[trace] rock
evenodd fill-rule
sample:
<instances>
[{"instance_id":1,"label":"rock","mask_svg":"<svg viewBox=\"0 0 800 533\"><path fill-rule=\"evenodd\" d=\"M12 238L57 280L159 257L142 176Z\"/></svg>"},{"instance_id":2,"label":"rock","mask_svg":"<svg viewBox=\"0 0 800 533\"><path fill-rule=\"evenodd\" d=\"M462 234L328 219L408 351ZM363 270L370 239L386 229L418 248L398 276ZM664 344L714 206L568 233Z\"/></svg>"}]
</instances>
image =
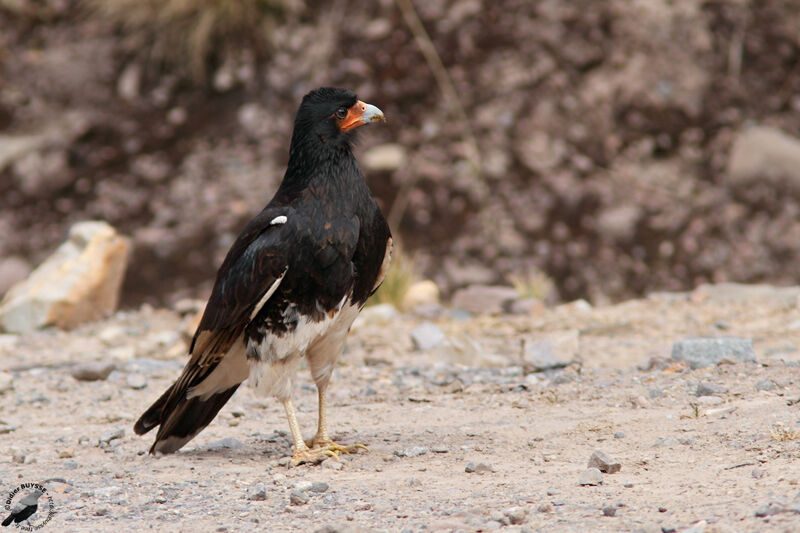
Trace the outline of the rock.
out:
<instances>
[{"instance_id":1,"label":"rock","mask_svg":"<svg viewBox=\"0 0 800 533\"><path fill-rule=\"evenodd\" d=\"M146 387L148 383L146 377L142 374L135 373L137 374L129 374L126 379L126 382L129 387L133 389L138 390L142 389Z\"/></svg>"},{"instance_id":2,"label":"rock","mask_svg":"<svg viewBox=\"0 0 800 533\"><path fill-rule=\"evenodd\" d=\"M70 375L75 379L81 381L104 381L117 366L113 362L101 361L94 361L79 364L74 366L70 369Z\"/></svg>"},{"instance_id":3,"label":"rock","mask_svg":"<svg viewBox=\"0 0 800 533\"><path fill-rule=\"evenodd\" d=\"M322 463L322 467L328 469L338 471L343 469L344 464L340 461L332 459L327 459Z\"/></svg>"},{"instance_id":4,"label":"rock","mask_svg":"<svg viewBox=\"0 0 800 533\"><path fill-rule=\"evenodd\" d=\"M16 256L12 256L4 259L0 260L0 297L4 294L15 284L25 279L30 273L32 269L31 265L23 258Z\"/></svg>"},{"instance_id":5,"label":"rock","mask_svg":"<svg viewBox=\"0 0 800 533\"><path fill-rule=\"evenodd\" d=\"M519 294L514 288L505 286L475 285L471 285L465 288L457 290L454 294L451 303L453 307L465 310L475 315L490 314L502 314L515 300L519 299Z\"/></svg>"},{"instance_id":6,"label":"rock","mask_svg":"<svg viewBox=\"0 0 800 533\"><path fill-rule=\"evenodd\" d=\"M476 473L480 475L490 472L494 472L495 470L492 466L485 463L480 463L476 464L471 462L466 465L465 470L466 473Z\"/></svg>"},{"instance_id":7,"label":"rock","mask_svg":"<svg viewBox=\"0 0 800 533\"><path fill-rule=\"evenodd\" d=\"M733 184L742 186L753 183L766 181L775 184L784 184L794 191L800 191L800 141L778 129L766 126L753 126L745 129L737 134L733 143L728 163L728 176Z\"/></svg>"},{"instance_id":8,"label":"rock","mask_svg":"<svg viewBox=\"0 0 800 533\"><path fill-rule=\"evenodd\" d=\"M541 504L537 507L537 511L541 513L548 513L553 511L552 506L551 504L546 502Z\"/></svg>"},{"instance_id":9,"label":"rock","mask_svg":"<svg viewBox=\"0 0 800 533\"><path fill-rule=\"evenodd\" d=\"M7 392L13 391L14 388L12 375L7 372L0 372L0 394Z\"/></svg>"},{"instance_id":10,"label":"rock","mask_svg":"<svg viewBox=\"0 0 800 533\"><path fill-rule=\"evenodd\" d=\"M125 430L119 427L118 429L106 431L99 437L98 443L99 445L108 444L115 439L121 439L125 434Z\"/></svg>"},{"instance_id":11,"label":"rock","mask_svg":"<svg viewBox=\"0 0 800 533\"><path fill-rule=\"evenodd\" d=\"M266 487L261 483L257 483L249 488L247 492L247 499L253 501L262 501L266 500L267 494Z\"/></svg>"},{"instance_id":12,"label":"rock","mask_svg":"<svg viewBox=\"0 0 800 533\"><path fill-rule=\"evenodd\" d=\"M440 300L440 292L438 287L432 280L423 280L412 284L403 296L402 301L402 308L406 310L411 310L424 305L438 304Z\"/></svg>"},{"instance_id":13,"label":"rock","mask_svg":"<svg viewBox=\"0 0 800 533\"><path fill-rule=\"evenodd\" d=\"M305 494L297 490L292 490L289 497L291 505L299 506L300 505L304 505L308 503L309 497Z\"/></svg>"},{"instance_id":14,"label":"rock","mask_svg":"<svg viewBox=\"0 0 800 533\"><path fill-rule=\"evenodd\" d=\"M626 241L631 239L635 234L639 221L642 217L643 211L641 207L636 205L624 205L618 206L610 207L601 211L595 220L600 234L606 236L615 241Z\"/></svg>"},{"instance_id":15,"label":"rock","mask_svg":"<svg viewBox=\"0 0 800 533\"><path fill-rule=\"evenodd\" d=\"M361 163L366 170L374 172L382 172L380 171L392 172L405 165L407 158L405 149L402 145L393 143L388 143L368 148L363 154L360 159Z\"/></svg>"},{"instance_id":16,"label":"rock","mask_svg":"<svg viewBox=\"0 0 800 533\"><path fill-rule=\"evenodd\" d=\"M237 450L243 448L243 444L237 439L232 437L227 437L210 443L205 447L209 451L217 451L225 449Z\"/></svg>"},{"instance_id":17,"label":"rock","mask_svg":"<svg viewBox=\"0 0 800 533\"><path fill-rule=\"evenodd\" d=\"M616 506L609 505L603 507L602 510L604 516L611 517L615 516L617 510Z\"/></svg>"},{"instance_id":18,"label":"rock","mask_svg":"<svg viewBox=\"0 0 800 533\"><path fill-rule=\"evenodd\" d=\"M430 322L424 322L411 331L410 334L412 341L416 349L424 351L435 347L445 341L447 337L443 331L437 326Z\"/></svg>"},{"instance_id":19,"label":"rock","mask_svg":"<svg viewBox=\"0 0 800 533\"><path fill-rule=\"evenodd\" d=\"M420 446L412 446L400 451L395 451L394 454L399 457L416 457L428 453L429 449L428 447Z\"/></svg>"},{"instance_id":20,"label":"rock","mask_svg":"<svg viewBox=\"0 0 800 533\"><path fill-rule=\"evenodd\" d=\"M588 464L588 468L595 468L604 473L612 474L621 471L621 464L600 450L595 450L590 457Z\"/></svg>"},{"instance_id":21,"label":"rock","mask_svg":"<svg viewBox=\"0 0 800 533\"><path fill-rule=\"evenodd\" d=\"M705 533L708 524L706 520L700 520L691 526L687 528L682 530L681 533Z\"/></svg>"},{"instance_id":22,"label":"rock","mask_svg":"<svg viewBox=\"0 0 800 533\"><path fill-rule=\"evenodd\" d=\"M768 391L772 390L776 388L776 383L771 380L767 379L758 381L755 385L756 390L764 391ZM0 377L0 393L3 390L2 385L2 380Z\"/></svg>"},{"instance_id":23,"label":"rock","mask_svg":"<svg viewBox=\"0 0 800 533\"><path fill-rule=\"evenodd\" d=\"M776 303L783 306L793 307L797 305L800 294L800 286L788 287L779 287L763 284L718 283L720 284L705 284L698 287L690 294L693 301L708 301L719 304L731 304Z\"/></svg>"},{"instance_id":24,"label":"rock","mask_svg":"<svg viewBox=\"0 0 800 533\"><path fill-rule=\"evenodd\" d=\"M11 288L0 303L0 328L9 332L25 333L46 326L54 326L65 329L71 329L83 323L98 319L116 310L120 288L128 261L129 242L105 222L96 221L77 223L70 228L69 238L24 281Z\"/></svg>"},{"instance_id":25,"label":"rock","mask_svg":"<svg viewBox=\"0 0 800 533\"><path fill-rule=\"evenodd\" d=\"M549 334L545 337L525 343L523 357L526 372L538 372L565 367L575 361L579 347L579 334L577 330L570 330L563 332Z\"/></svg>"},{"instance_id":26,"label":"rock","mask_svg":"<svg viewBox=\"0 0 800 533\"><path fill-rule=\"evenodd\" d=\"M697 385L695 395L699 397L706 396L710 396L724 394L728 392L728 390L726 387L712 383L702 382Z\"/></svg>"},{"instance_id":27,"label":"rock","mask_svg":"<svg viewBox=\"0 0 800 533\"><path fill-rule=\"evenodd\" d=\"M527 513L525 509L521 507L512 507L503 511L503 515L507 518L508 522L513 525L517 525L525 523L527 517Z\"/></svg>"},{"instance_id":28,"label":"rock","mask_svg":"<svg viewBox=\"0 0 800 533\"><path fill-rule=\"evenodd\" d=\"M582 486L596 486L602 484L603 480L601 471L597 468L593 467L588 469L581 473L579 477L578 484Z\"/></svg>"},{"instance_id":29,"label":"rock","mask_svg":"<svg viewBox=\"0 0 800 533\"><path fill-rule=\"evenodd\" d=\"M618 431L613 434L613 436L614 438L619 439L625 438L625 433L621 431Z\"/></svg>"},{"instance_id":30,"label":"rock","mask_svg":"<svg viewBox=\"0 0 800 533\"><path fill-rule=\"evenodd\" d=\"M322 482L313 482L309 490L312 492L322 493L326 492L330 488L329 487L328 483Z\"/></svg>"},{"instance_id":31,"label":"rock","mask_svg":"<svg viewBox=\"0 0 800 533\"><path fill-rule=\"evenodd\" d=\"M303 492L310 490L313 485L314 484L310 481L304 480L298 480L294 485L294 489Z\"/></svg>"},{"instance_id":32,"label":"rock","mask_svg":"<svg viewBox=\"0 0 800 533\"><path fill-rule=\"evenodd\" d=\"M715 365L724 359L732 359L744 362L755 362L756 360L751 339L732 337L702 337L700 338L688 338L675 342L673 346L671 356L673 360L684 361L693 369L702 368Z\"/></svg>"}]
</instances>

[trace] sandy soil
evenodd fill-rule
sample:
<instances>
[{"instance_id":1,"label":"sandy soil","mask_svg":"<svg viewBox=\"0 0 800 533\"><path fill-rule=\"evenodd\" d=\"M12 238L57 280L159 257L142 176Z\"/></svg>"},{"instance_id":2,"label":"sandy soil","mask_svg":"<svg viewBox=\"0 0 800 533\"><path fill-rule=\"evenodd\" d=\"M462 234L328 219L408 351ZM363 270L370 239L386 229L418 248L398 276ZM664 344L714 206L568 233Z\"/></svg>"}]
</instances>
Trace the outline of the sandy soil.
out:
<instances>
[{"instance_id":1,"label":"sandy soil","mask_svg":"<svg viewBox=\"0 0 800 533\"><path fill-rule=\"evenodd\" d=\"M512 531L797 531L800 527L800 437L798 424L800 317L797 301L780 293L707 295L668 294L597 309L575 303L523 316L434 319L451 340L424 353L413 349L408 332L424 320L409 313L388 320L373 312L356 326L331 389L331 426L343 443L364 442L370 451L312 466L286 467L290 447L281 406L241 389L212 424L180 453L158 459L144 454L152 440L133 435L133 421L177 375L183 362L183 340L177 335L188 319L173 311L145 308L70 332L46 331L24 337L0 336L0 368L10 373L11 382L0 398L0 485L6 492L23 482L46 481L57 513L44 530L61 531L317 531ZM669 360L671 343L688 335L724 335L753 338L758 363L728 363L692 371ZM580 361L558 370L530 374L518 361L521 338L539 339L555 332L575 332ZM603 475L602 486L580 486L578 480L594 450L603 450L622 464L621 472ZM306 372L302 372L295 396L305 434L312 435L316 425L316 395ZM113 361L118 367L105 381L79 382L69 374L72 363L93 360ZM695 392L700 381L727 389L701 399ZM125 431L121 439L99 444L115 430ZM485 472L467 473L469 463Z\"/></svg>"}]
</instances>

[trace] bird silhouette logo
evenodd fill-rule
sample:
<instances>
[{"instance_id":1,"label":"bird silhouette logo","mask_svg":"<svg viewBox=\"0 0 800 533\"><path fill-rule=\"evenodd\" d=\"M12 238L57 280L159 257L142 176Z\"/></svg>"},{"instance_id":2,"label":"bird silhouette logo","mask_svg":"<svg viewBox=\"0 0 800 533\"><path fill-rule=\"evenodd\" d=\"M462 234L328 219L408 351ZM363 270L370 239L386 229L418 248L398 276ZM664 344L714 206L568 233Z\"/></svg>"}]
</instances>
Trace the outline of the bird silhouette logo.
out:
<instances>
[{"instance_id":1,"label":"bird silhouette logo","mask_svg":"<svg viewBox=\"0 0 800 533\"><path fill-rule=\"evenodd\" d=\"M2 522L2 527L14 526L24 531L33 531L41 529L50 522L55 513L52 498L46 487L38 483L24 483L8 493L4 507L7 514Z\"/></svg>"}]
</instances>

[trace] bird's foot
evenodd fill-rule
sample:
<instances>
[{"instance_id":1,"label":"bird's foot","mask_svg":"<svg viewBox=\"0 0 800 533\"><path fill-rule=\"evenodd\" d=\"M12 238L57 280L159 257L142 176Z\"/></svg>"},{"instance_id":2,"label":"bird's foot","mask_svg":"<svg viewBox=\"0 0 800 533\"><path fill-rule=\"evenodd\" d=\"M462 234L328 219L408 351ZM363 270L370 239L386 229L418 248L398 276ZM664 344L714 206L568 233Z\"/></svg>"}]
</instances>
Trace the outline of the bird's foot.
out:
<instances>
[{"instance_id":1,"label":"bird's foot","mask_svg":"<svg viewBox=\"0 0 800 533\"><path fill-rule=\"evenodd\" d=\"M335 458L341 453L347 455L358 452L358 450L364 450L368 452L369 450L364 444L360 443L349 445L341 445L329 439L323 439L315 437L307 444L314 450L326 450L332 453Z\"/></svg>"},{"instance_id":2,"label":"bird's foot","mask_svg":"<svg viewBox=\"0 0 800 533\"><path fill-rule=\"evenodd\" d=\"M296 450L294 453L290 464L294 467L304 463L317 464L330 457L338 457L337 453L326 448L318 448L310 449L305 447L302 449Z\"/></svg>"}]
</instances>

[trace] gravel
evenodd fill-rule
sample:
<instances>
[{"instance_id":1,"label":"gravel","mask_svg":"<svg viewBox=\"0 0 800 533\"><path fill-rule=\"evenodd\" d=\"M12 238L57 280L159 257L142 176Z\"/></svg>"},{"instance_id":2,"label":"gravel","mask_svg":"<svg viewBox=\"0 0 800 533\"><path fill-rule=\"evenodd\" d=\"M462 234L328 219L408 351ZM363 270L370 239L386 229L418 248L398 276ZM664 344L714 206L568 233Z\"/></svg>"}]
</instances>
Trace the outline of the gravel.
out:
<instances>
[{"instance_id":1,"label":"gravel","mask_svg":"<svg viewBox=\"0 0 800 533\"><path fill-rule=\"evenodd\" d=\"M415 457L423 455L429 453L429 448L424 446L413 446L400 450L394 451L394 455L401 457Z\"/></svg>"},{"instance_id":2,"label":"gravel","mask_svg":"<svg viewBox=\"0 0 800 533\"><path fill-rule=\"evenodd\" d=\"M775 389L777 385L774 381L767 379L763 380L759 380L755 385L755 390L765 391L769 391Z\"/></svg>"}]
</instances>

